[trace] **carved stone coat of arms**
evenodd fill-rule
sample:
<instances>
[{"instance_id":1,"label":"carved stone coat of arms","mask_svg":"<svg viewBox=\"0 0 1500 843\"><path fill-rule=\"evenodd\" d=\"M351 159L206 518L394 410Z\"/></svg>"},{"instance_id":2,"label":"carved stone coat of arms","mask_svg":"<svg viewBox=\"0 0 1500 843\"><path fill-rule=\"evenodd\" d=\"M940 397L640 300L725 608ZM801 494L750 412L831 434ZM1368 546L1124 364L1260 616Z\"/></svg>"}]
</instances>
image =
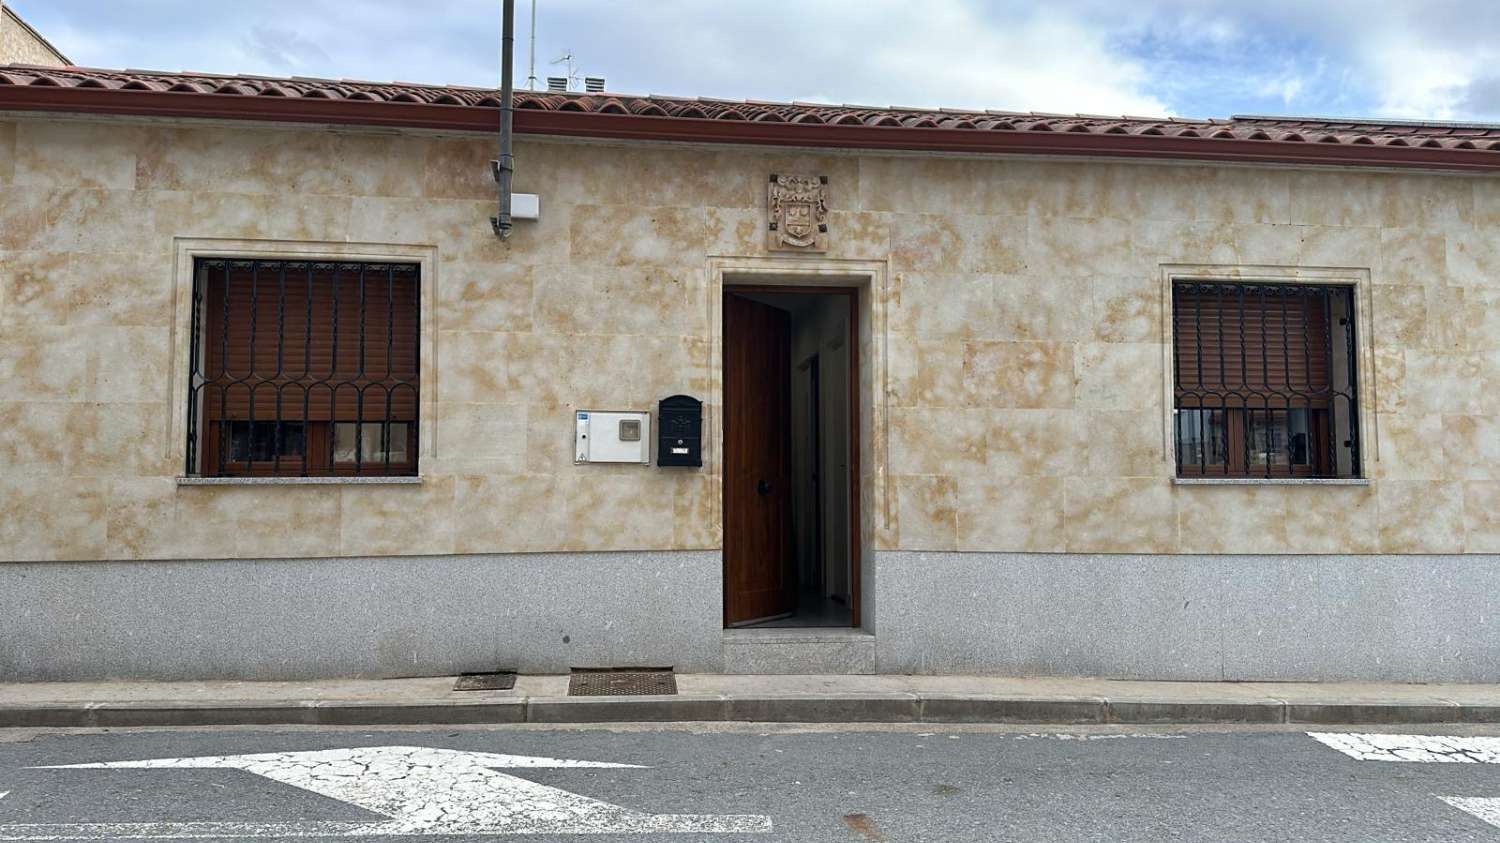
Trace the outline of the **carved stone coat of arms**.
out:
<instances>
[{"instance_id":1,"label":"carved stone coat of arms","mask_svg":"<svg viewBox=\"0 0 1500 843\"><path fill-rule=\"evenodd\" d=\"M827 191L828 181L826 176L774 175L770 177L768 199L768 245L771 250L785 250L807 252L822 252L827 250Z\"/></svg>"}]
</instances>

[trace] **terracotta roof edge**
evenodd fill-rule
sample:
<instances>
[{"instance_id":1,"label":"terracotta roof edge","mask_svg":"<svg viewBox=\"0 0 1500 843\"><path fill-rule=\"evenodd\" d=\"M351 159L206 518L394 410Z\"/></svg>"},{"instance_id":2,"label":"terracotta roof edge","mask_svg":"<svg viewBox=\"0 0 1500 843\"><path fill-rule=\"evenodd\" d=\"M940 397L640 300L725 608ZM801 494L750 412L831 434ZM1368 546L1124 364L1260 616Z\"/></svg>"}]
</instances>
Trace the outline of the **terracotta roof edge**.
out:
<instances>
[{"instance_id":1,"label":"terracotta roof edge","mask_svg":"<svg viewBox=\"0 0 1500 843\"><path fill-rule=\"evenodd\" d=\"M769 103L721 99L517 90L517 132L617 139L900 150L1358 165L1500 171L1500 130L1461 124L1247 117L1219 119L1079 115L948 109L879 108L818 103ZM0 65L0 109L375 126L471 132L495 130L499 92L489 88L241 75L175 73Z\"/></svg>"},{"instance_id":2,"label":"terracotta roof edge","mask_svg":"<svg viewBox=\"0 0 1500 843\"><path fill-rule=\"evenodd\" d=\"M1246 115L1236 114L1229 117L1231 121L1291 123L1302 124L1350 124L1354 126L1443 129L1465 129L1500 130L1500 122L1468 121L1417 120L1406 118L1303 116L1271 115Z\"/></svg>"}]
</instances>

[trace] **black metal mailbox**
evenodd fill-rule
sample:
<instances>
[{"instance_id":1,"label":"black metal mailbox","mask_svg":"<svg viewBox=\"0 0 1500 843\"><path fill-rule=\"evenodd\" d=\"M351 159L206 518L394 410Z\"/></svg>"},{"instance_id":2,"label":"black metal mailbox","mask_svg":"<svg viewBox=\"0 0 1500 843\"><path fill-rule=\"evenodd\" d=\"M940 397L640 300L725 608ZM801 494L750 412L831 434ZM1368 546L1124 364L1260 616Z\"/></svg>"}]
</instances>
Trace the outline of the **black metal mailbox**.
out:
<instances>
[{"instance_id":1,"label":"black metal mailbox","mask_svg":"<svg viewBox=\"0 0 1500 843\"><path fill-rule=\"evenodd\" d=\"M658 466L702 467L702 402L688 395L675 395L659 401L659 435L657 459Z\"/></svg>"}]
</instances>

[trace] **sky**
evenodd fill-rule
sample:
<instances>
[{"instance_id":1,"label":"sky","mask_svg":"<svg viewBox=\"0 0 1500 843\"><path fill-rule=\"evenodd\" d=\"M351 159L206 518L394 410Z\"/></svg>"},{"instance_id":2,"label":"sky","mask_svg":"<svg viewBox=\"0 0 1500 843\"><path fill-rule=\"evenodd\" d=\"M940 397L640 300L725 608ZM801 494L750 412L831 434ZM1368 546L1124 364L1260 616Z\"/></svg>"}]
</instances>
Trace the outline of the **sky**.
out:
<instances>
[{"instance_id":1,"label":"sky","mask_svg":"<svg viewBox=\"0 0 1500 843\"><path fill-rule=\"evenodd\" d=\"M555 60L570 52L578 75L604 76L610 91L724 98L1149 116L1224 117L1234 114L1385 117L1462 121L1500 121L1500 0L790 0L537 0L536 77L567 73ZM498 86L501 0L4 0L76 63L85 66ZM527 84L531 0L517 0L517 87Z\"/></svg>"}]
</instances>

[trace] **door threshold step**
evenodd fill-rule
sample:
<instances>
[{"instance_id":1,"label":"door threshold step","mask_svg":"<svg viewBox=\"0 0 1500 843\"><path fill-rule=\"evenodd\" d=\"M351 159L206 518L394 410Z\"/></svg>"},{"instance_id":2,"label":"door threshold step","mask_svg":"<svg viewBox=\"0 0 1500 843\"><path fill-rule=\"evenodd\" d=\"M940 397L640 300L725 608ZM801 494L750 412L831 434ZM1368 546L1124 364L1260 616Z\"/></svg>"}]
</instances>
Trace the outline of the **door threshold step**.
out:
<instances>
[{"instance_id":1,"label":"door threshold step","mask_svg":"<svg viewBox=\"0 0 1500 843\"><path fill-rule=\"evenodd\" d=\"M753 628L726 628L723 632L723 639L726 644L814 643L845 643L874 642L874 633L862 629L837 627L775 627Z\"/></svg>"},{"instance_id":2,"label":"door threshold step","mask_svg":"<svg viewBox=\"0 0 1500 843\"><path fill-rule=\"evenodd\" d=\"M859 629L837 628L771 628L767 629L725 629L723 638L724 672L734 674L869 674L875 672L877 660L876 639L872 633Z\"/></svg>"}]
</instances>

